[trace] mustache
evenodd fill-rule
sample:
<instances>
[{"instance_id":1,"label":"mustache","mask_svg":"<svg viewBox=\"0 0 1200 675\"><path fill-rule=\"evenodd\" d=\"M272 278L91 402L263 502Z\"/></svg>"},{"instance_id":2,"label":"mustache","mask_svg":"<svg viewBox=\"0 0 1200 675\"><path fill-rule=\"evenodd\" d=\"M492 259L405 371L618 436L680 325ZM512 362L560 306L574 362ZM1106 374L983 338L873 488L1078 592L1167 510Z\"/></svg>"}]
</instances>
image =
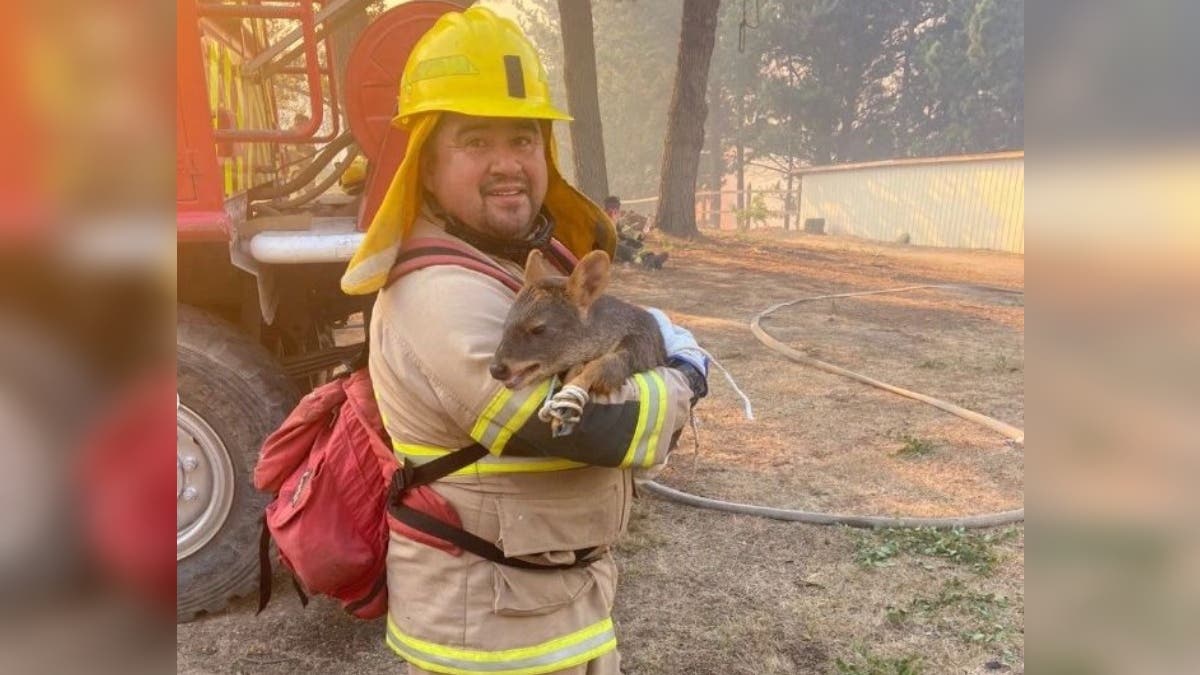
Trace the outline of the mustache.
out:
<instances>
[{"instance_id":1,"label":"mustache","mask_svg":"<svg viewBox=\"0 0 1200 675\"><path fill-rule=\"evenodd\" d=\"M484 193L499 189L520 189L526 192L530 192L530 184L528 180L524 178L496 178L486 181L481 187L481 192Z\"/></svg>"}]
</instances>

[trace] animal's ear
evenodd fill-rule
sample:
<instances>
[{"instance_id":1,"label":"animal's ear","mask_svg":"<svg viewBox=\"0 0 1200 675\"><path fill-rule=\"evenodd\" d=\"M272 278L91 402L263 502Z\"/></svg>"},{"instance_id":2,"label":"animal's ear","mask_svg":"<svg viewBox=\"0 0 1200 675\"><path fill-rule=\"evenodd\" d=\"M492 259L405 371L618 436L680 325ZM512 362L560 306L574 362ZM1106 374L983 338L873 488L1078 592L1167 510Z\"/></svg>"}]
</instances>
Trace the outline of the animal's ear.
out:
<instances>
[{"instance_id":1,"label":"animal's ear","mask_svg":"<svg viewBox=\"0 0 1200 675\"><path fill-rule=\"evenodd\" d=\"M545 277L555 275L555 271L546 260L541 251L537 249L532 249L527 258L524 275L524 279L525 285L530 286L536 283Z\"/></svg>"},{"instance_id":2,"label":"animal's ear","mask_svg":"<svg viewBox=\"0 0 1200 675\"><path fill-rule=\"evenodd\" d=\"M589 253L581 259L568 279L567 288L568 294L572 301L586 313L587 308L603 293L609 280L610 260L608 256L604 251L597 250Z\"/></svg>"}]
</instances>

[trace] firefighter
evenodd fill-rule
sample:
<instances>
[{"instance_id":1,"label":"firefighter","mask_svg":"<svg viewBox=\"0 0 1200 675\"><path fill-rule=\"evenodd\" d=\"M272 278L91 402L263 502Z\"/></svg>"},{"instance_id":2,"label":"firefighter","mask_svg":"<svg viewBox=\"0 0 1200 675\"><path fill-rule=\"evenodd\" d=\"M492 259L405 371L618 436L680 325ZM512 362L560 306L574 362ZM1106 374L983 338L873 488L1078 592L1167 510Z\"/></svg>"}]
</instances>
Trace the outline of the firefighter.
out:
<instances>
[{"instance_id":1,"label":"firefighter","mask_svg":"<svg viewBox=\"0 0 1200 675\"><path fill-rule=\"evenodd\" d=\"M387 578L389 598L386 643L409 664L409 673L619 673L619 657L611 614L618 573L610 549L628 524L633 491L632 469L662 466L697 399L706 393L707 362L691 335L656 313L670 353L669 366L634 375L618 392L593 397L574 433L556 439L537 413L552 383L530 383L510 391L487 371L514 294L487 274L454 265L427 267L385 284L402 244L412 238L457 238L518 277L530 249L549 250L551 235L579 256L598 247L612 253L616 234L602 211L563 179L556 165L551 122L571 119L552 105L546 76L535 50L516 24L478 6L444 15L414 48L402 76L396 122L409 132L408 151L341 282L346 293L378 292L370 325L370 371L383 418L398 458L416 466L476 442L489 449L485 458L432 484L460 516L463 529L499 546L504 554L540 564L572 564L566 569L522 569L391 533Z\"/></svg>"},{"instance_id":2,"label":"firefighter","mask_svg":"<svg viewBox=\"0 0 1200 675\"><path fill-rule=\"evenodd\" d=\"M618 239L614 259L618 262L624 262L638 264L648 269L660 269L669 257L668 251L658 254L645 250L643 241L648 224L646 218L632 211L626 212L622 210L620 198L613 194L604 199L604 211L616 225Z\"/></svg>"}]
</instances>

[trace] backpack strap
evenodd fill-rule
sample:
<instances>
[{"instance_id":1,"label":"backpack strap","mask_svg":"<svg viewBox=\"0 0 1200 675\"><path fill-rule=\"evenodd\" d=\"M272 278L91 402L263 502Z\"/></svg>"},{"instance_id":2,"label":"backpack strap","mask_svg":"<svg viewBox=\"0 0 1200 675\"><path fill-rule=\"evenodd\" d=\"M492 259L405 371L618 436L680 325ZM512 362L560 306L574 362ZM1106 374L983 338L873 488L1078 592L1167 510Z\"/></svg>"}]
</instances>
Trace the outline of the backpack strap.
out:
<instances>
[{"instance_id":1,"label":"backpack strap","mask_svg":"<svg viewBox=\"0 0 1200 675\"><path fill-rule=\"evenodd\" d=\"M407 241L399 253L388 278L387 286L406 274L426 267L451 264L467 268L494 278L515 292L519 292L523 282L492 260L482 256L475 250L459 240L433 237L419 237ZM567 247L556 239L552 239L546 250L548 258L565 274L569 275L578 263L577 259Z\"/></svg>"},{"instance_id":2,"label":"backpack strap","mask_svg":"<svg viewBox=\"0 0 1200 675\"><path fill-rule=\"evenodd\" d=\"M406 459L393 475L388 497L388 509L392 516L404 524L496 563L524 569L566 569L586 566L594 562L590 557L598 547L590 547L574 551L575 559L573 563L543 564L508 556L494 544L484 539L403 504L403 496L408 490L429 484L477 461L488 454L487 449L477 443L455 451L419 466L413 468Z\"/></svg>"},{"instance_id":3,"label":"backpack strap","mask_svg":"<svg viewBox=\"0 0 1200 675\"><path fill-rule=\"evenodd\" d=\"M403 246L389 275L387 286L408 273L428 267L440 265L456 265L479 272L493 278L515 292L519 292L522 282L493 261L481 256L465 244L457 240L429 237L411 239Z\"/></svg>"},{"instance_id":4,"label":"backpack strap","mask_svg":"<svg viewBox=\"0 0 1200 675\"><path fill-rule=\"evenodd\" d=\"M559 268L564 274L569 275L578 263L578 260L572 252L560 241L552 238L547 251L551 259Z\"/></svg>"}]
</instances>

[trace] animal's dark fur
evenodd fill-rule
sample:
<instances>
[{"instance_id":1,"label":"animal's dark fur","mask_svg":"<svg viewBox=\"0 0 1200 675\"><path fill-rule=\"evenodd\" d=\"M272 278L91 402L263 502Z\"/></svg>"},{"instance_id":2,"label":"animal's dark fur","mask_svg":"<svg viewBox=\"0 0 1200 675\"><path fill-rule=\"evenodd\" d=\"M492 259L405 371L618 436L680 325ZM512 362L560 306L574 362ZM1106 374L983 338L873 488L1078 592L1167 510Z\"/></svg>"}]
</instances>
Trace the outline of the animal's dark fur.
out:
<instances>
[{"instance_id":1,"label":"animal's dark fur","mask_svg":"<svg viewBox=\"0 0 1200 675\"><path fill-rule=\"evenodd\" d=\"M546 263L540 252L532 251L526 265L526 281L506 320L502 339L491 364L491 374L513 389L559 373L567 373L564 383L578 386L589 392L606 393L620 387L631 375L664 364L666 360L665 346L657 323L644 309L603 293L608 281L610 263L606 253L594 251L583 258L570 277L561 277Z\"/></svg>"}]
</instances>

